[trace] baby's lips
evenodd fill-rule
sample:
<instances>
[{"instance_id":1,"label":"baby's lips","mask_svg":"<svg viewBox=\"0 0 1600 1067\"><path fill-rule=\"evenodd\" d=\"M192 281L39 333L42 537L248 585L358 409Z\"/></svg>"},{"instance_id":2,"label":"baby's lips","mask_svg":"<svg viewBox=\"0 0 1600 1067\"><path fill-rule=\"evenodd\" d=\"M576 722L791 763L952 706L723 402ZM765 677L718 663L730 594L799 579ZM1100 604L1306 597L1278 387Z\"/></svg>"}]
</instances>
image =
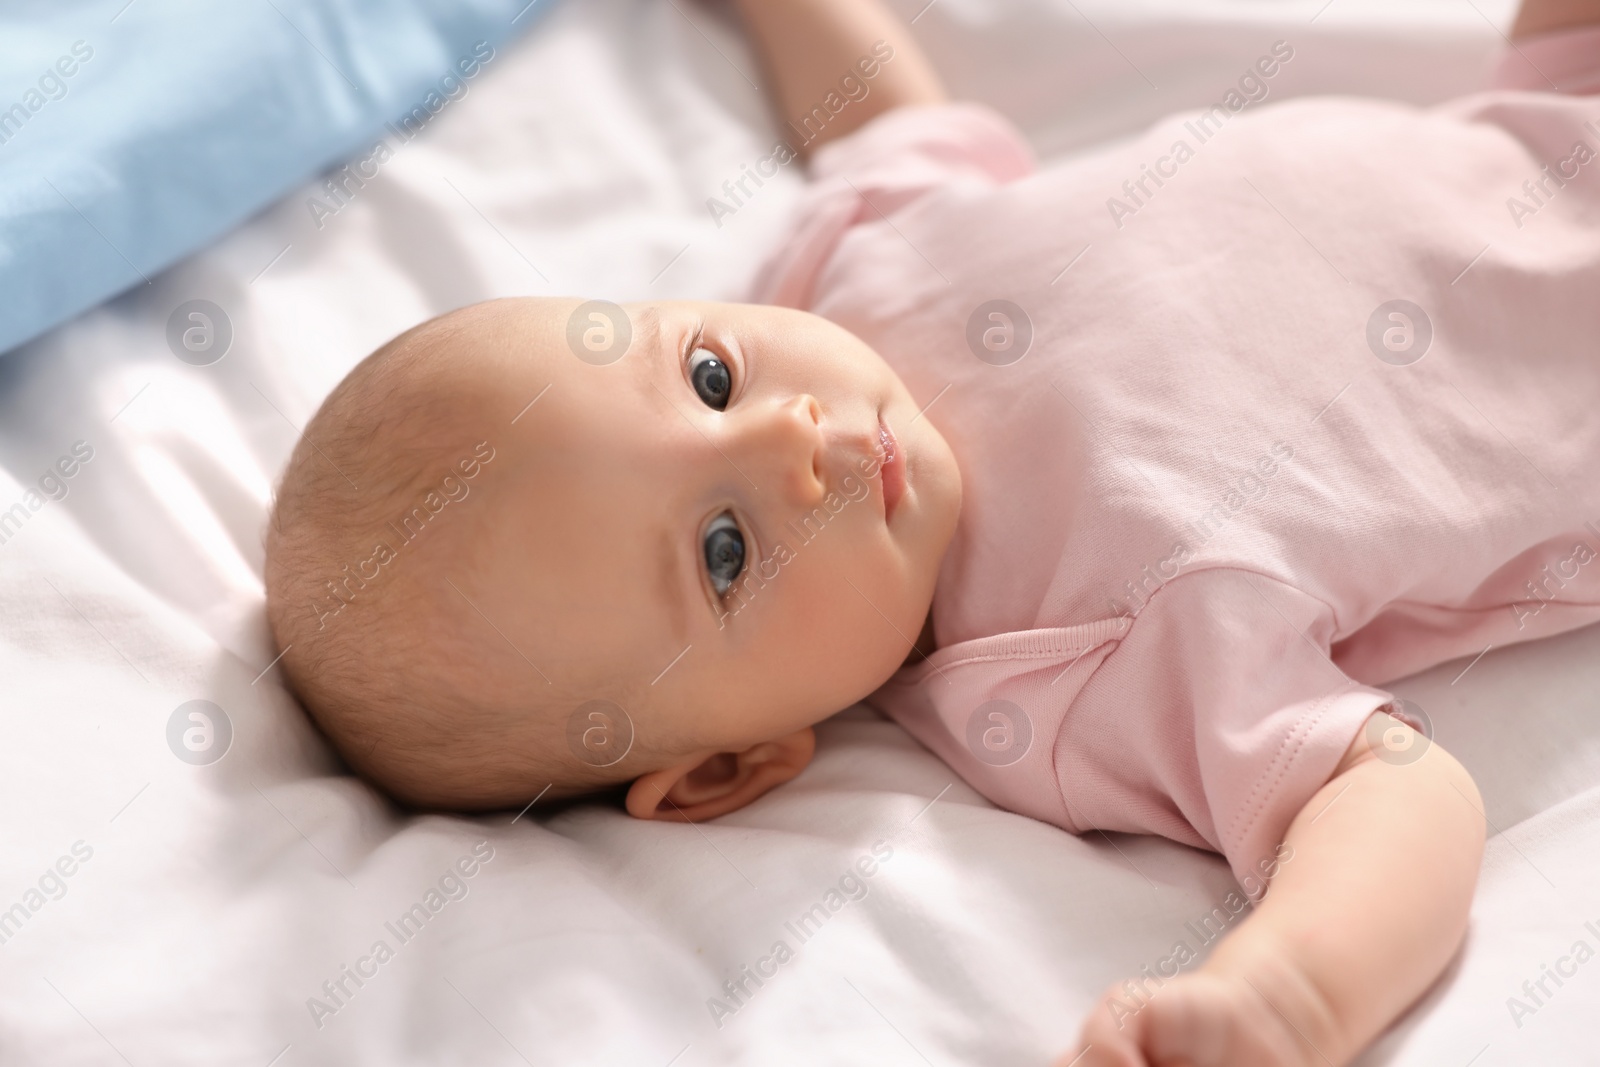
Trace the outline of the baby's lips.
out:
<instances>
[{"instance_id":1,"label":"baby's lips","mask_svg":"<svg viewBox=\"0 0 1600 1067\"><path fill-rule=\"evenodd\" d=\"M882 487L886 522L891 518L906 488L906 467L902 448L892 432L880 417L878 428L881 453L874 457Z\"/></svg>"}]
</instances>

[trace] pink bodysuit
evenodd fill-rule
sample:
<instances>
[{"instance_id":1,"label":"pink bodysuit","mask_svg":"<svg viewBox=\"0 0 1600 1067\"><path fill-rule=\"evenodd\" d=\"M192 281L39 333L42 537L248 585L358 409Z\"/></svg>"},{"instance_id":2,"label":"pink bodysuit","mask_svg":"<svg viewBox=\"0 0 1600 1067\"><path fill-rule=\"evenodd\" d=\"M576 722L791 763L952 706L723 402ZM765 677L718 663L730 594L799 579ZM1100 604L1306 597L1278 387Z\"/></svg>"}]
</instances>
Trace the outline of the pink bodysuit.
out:
<instances>
[{"instance_id":1,"label":"pink bodysuit","mask_svg":"<svg viewBox=\"0 0 1600 1067\"><path fill-rule=\"evenodd\" d=\"M1600 30L1528 40L1503 63L1497 89L1429 109L1343 97L1247 106L1236 94L1209 111L1172 117L1132 141L1040 169L1019 134L995 113L971 104L895 110L819 150L794 233L764 270L757 299L809 309L851 330L882 353L951 444L964 477L963 515L939 574L932 614L938 649L869 698L998 805L1069 829L1148 832L1224 853L1240 880L1259 879L1294 816L1326 781L1372 712L1392 701L1379 685L1430 665L1600 621L1600 96L1600 52ZM1281 41L1261 66L1293 61Z\"/></svg>"}]
</instances>

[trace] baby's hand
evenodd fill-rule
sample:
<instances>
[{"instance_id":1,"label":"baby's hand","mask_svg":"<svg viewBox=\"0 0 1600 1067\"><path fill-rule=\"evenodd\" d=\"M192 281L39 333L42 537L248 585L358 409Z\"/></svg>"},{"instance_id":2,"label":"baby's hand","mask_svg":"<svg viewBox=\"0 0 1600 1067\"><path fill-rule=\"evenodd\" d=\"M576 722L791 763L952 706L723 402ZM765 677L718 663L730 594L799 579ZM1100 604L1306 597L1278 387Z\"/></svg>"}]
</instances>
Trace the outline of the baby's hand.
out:
<instances>
[{"instance_id":1,"label":"baby's hand","mask_svg":"<svg viewBox=\"0 0 1600 1067\"><path fill-rule=\"evenodd\" d=\"M1467 771L1437 744L1424 743L1420 757L1401 764L1382 757L1363 729L1327 783L1307 801L1281 841L1283 861L1256 907L1218 943L1200 968L1165 981L1150 973L1108 991L1085 1022L1077 1049L1057 1062L1061 1067L1339 1067L1349 1062L1434 982L1463 940L1482 851L1485 827L1479 794ZM1412 728L1380 711L1368 723L1379 730Z\"/></svg>"},{"instance_id":2,"label":"baby's hand","mask_svg":"<svg viewBox=\"0 0 1600 1067\"><path fill-rule=\"evenodd\" d=\"M1121 986L1113 986L1091 1012L1083 1027L1078 1047L1058 1062L1057 1067L1306 1067L1317 1061L1316 1053L1269 1003L1245 979L1200 971L1170 980L1143 1000L1143 1006Z\"/></svg>"}]
</instances>

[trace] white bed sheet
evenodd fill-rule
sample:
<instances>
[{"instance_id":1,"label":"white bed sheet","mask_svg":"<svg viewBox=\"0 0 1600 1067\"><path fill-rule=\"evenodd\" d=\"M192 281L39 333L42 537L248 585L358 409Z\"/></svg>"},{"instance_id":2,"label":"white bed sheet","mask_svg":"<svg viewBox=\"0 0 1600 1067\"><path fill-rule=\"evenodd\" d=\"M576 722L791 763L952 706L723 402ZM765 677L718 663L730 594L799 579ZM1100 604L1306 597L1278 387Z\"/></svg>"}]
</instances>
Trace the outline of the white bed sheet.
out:
<instances>
[{"instance_id":1,"label":"white bed sheet","mask_svg":"<svg viewBox=\"0 0 1600 1067\"><path fill-rule=\"evenodd\" d=\"M474 819L404 817L337 766L280 685L262 615L261 530L271 486L307 416L352 363L395 332L448 307L501 294L733 297L782 225L800 178L788 172L718 229L703 202L774 140L748 49L717 12L680 0L568 0L526 41L499 54L470 92L319 231L301 193L274 207L222 243L0 363L0 510L80 440L94 457L0 549L0 673L5 724L0 909L22 902L59 857L92 851L0 945L0 1023L7 1064L409 1064L1040 1063L1065 1049L1097 991L1163 956L1233 885L1220 859L1156 839L1071 835L991 807L895 726L857 707L823 724L815 766L747 810L702 827L643 825L599 805ZM1438 737L1478 775L1494 828L1467 948L1449 974L1363 1064L1591 1064L1600 963L1585 966L1519 1026L1505 1002L1580 938L1600 946L1600 627L1442 668L1399 687L1433 715ZM1207 4L938 0L916 27L955 90L1011 113L1048 155L1130 132L1170 109L1212 101L1277 37L1298 53L1273 84L1275 96L1339 90L1436 101L1477 84L1509 13L1507 4L1213 1ZM222 305L237 333L228 356L208 368L181 364L165 347L167 313L194 297ZM194 698L221 705L235 729L229 754L209 767L180 763L165 742L173 709ZM467 889L404 944L387 928L481 840L494 849ZM788 927L880 840L893 850L866 888L803 944ZM720 1027L706 1002L782 939L795 954ZM382 938L395 956L319 1021L307 1005Z\"/></svg>"}]
</instances>

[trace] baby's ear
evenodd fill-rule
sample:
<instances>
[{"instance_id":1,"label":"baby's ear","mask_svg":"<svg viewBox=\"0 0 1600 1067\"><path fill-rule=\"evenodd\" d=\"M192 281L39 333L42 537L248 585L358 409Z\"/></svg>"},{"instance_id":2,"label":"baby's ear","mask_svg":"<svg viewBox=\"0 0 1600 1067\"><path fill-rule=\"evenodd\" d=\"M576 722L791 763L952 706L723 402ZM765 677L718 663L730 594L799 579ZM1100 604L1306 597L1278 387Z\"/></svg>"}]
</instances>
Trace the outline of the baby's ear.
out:
<instances>
[{"instance_id":1,"label":"baby's ear","mask_svg":"<svg viewBox=\"0 0 1600 1067\"><path fill-rule=\"evenodd\" d=\"M705 821L740 809L773 788L797 776L809 763L815 748L814 732L809 726L777 740L760 743L740 752L722 752L698 756L680 764L641 776L629 788L626 800L627 811L636 818L685 822Z\"/></svg>"}]
</instances>

